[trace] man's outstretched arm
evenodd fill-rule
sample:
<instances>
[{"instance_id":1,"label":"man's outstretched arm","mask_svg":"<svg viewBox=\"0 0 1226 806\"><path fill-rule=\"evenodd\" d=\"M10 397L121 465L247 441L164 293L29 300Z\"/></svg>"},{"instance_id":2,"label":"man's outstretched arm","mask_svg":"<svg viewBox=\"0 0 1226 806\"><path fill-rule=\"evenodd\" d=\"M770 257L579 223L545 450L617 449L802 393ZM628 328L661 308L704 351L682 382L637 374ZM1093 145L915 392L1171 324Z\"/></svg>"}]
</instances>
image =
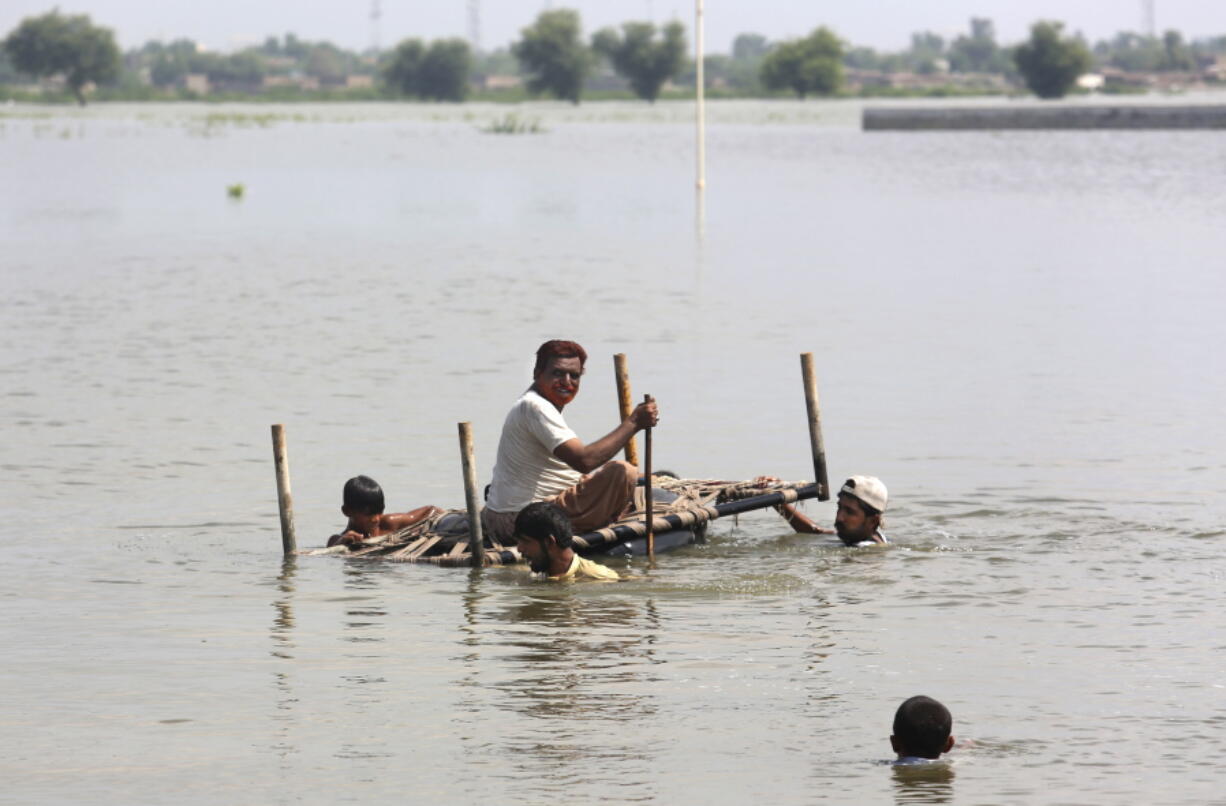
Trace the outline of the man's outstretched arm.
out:
<instances>
[{"instance_id":1,"label":"man's outstretched arm","mask_svg":"<svg viewBox=\"0 0 1226 806\"><path fill-rule=\"evenodd\" d=\"M835 534L834 530L821 527L789 504L780 504L777 509L787 524L798 533L807 534Z\"/></svg>"},{"instance_id":2,"label":"man's outstretched arm","mask_svg":"<svg viewBox=\"0 0 1226 806\"><path fill-rule=\"evenodd\" d=\"M629 417L608 434L589 444L585 444L577 438L566 441L554 449L554 455L569 466L582 473L590 473L612 459L630 440L639 431L649 427L654 427L658 422L658 412L657 403L653 402L640 404L633 410Z\"/></svg>"}]
</instances>

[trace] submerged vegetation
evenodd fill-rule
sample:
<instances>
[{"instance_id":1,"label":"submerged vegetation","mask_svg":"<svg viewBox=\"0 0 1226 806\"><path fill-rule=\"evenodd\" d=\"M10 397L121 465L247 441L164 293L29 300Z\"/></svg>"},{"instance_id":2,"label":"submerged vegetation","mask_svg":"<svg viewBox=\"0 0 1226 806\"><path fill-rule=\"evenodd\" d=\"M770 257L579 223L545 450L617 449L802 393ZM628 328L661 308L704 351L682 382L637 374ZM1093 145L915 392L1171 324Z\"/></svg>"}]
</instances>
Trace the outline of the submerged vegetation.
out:
<instances>
[{"instance_id":1,"label":"submerged vegetation","mask_svg":"<svg viewBox=\"0 0 1226 806\"><path fill-rule=\"evenodd\" d=\"M203 117L203 122L206 127L229 125L244 127L250 127L267 128L281 120L305 120L305 116L299 115L280 115L269 113L252 114L248 113L220 112L211 112Z\"/></svg>"},{"instance_id":2,"label":"submerged vegetation","mask_svg":"<svg viewBox=\"0 0 1226 806\"><path fill-rule=\"evenodd\" d=\"M508 112L500 118L495 118L485 126L480 128L482 132L494 134L513 134L540 133L544 131L539 118L522 116L515 112Z\"/></svg>"}]
</instances>

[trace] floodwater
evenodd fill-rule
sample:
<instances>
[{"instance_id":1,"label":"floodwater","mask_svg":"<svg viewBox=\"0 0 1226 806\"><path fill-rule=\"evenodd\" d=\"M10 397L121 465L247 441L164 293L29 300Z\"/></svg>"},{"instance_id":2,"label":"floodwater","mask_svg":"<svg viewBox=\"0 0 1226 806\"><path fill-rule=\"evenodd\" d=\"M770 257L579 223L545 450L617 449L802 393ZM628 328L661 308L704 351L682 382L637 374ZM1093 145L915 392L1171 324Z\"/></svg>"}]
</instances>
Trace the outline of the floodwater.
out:
<instances>
[{"instance_id":1,"label":"floodwater","mask_svg":"<svg viewBox=\"0 0 1226 806\"><path fill-rule=\"evenodd\" d=\"M0 800L16 803L883 803L1226 803L1217 751L1226 735L1225 513L1226 141L1219 132L860 133L856 103L711 103L706 204L699 238L689 105L523 106L547 131L508 137L479 131L505 109L485 106L134 106L0 109L0 456L6 565L0 697ZM815 353L831 477L876 473L891 487L890 548L857 550L789 532L772 513L715 524L708 545L614 565L630 579L616 585L534 583L519 569L456 570L309 557L281 563L269 424L286 423L301 545L318 545L341 524L340 485L357 472L382 481L392 509L463 503L456 422L474 422L480 476L488 477L503 413L528 382L533 349L553 336L580 339L591 353L588 378L567 419L588 440L615 425L611 354L627 353L635 392L660 400L654 463L692 477L811 476L798 353ZM917 772L885 766L893 708L920 692L950 706L959 743L949 764ZM809 515L828 522L832 505L811 503Z\"/></svg>"}]
</instances>

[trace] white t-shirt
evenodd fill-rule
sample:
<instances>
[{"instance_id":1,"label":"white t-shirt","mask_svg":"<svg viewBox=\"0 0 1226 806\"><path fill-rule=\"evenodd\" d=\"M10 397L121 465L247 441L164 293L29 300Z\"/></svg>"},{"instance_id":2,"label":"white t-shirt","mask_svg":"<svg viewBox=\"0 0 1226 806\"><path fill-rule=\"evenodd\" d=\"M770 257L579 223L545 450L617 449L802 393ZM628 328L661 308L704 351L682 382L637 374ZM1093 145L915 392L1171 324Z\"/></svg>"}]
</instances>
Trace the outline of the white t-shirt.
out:
<instances>
[{"instance_id":1,"label":"white t-shirt","mask_svg":"<svg viewBox=\"0 0 1226 806\"><path fill-rule=\"evenodd\" d=\"M487 507L496 512L518 512L530 503L551 498L579 481L583 475L553 455L557 446L577 436L567 425L560 411L531 387L512 407L505 420L500 439Z\"/></svg>"}]
</instances>

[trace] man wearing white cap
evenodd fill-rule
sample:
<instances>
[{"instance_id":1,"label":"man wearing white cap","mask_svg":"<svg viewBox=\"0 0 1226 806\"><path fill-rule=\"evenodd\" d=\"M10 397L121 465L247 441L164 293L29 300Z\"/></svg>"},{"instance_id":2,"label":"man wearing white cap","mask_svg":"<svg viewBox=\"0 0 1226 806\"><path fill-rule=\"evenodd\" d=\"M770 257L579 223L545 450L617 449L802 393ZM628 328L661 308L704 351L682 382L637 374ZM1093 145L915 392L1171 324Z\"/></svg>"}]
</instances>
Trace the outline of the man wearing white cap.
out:
<instances>
[{"instance_id":1,"label":"man wearing white cap","mask_svg":"<svg viewBox=\"0 0 1226 806\"><path fill-rule=\"evenodd\" d=\"M878 478L870 476L853 476L845 481L838 494L838 507L833 530L824 529L789 505L780 505L779 510L787 523L799 533L826 534L836 534L847 547L888 543L880 528L882 516L887 506L888 496L886 487Z\"/></svg>"}]
</instances>

